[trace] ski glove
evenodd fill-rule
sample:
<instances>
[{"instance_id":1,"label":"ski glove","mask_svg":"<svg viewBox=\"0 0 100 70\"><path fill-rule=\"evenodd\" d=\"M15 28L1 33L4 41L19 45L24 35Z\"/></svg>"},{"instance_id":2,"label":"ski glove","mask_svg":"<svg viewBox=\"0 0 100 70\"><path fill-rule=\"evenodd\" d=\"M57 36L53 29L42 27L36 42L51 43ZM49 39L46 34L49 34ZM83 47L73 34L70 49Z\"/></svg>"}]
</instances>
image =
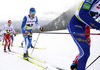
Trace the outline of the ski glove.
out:
<instances>
[{"instance_id":1,"label":"ski glove","mask_svg":"<svg viewBox=\"0 0 100 70\"><path fill-rule=\"evenodd\" d=\"M16 36L16 34L13 35Z\"/></svg>"},{"instance_id":2,"label":"ski glove","mask_svg":"<svg viewBox=\"0 0 100 70\"><path fill-rule=\"evenodd\" d=\"M7 33L8 35L10 33L9 30L5 30Z\"/></svg>"},{"instance_id":3,"label":"ski glove","mask_svg":"<svg viewBox=\"0 0 100 70\"><path fill-rule=\"evenodd\" d=\"M42 28L41 26L40 31L43 31L43 27Z\"/></svg>"}]
</instances>

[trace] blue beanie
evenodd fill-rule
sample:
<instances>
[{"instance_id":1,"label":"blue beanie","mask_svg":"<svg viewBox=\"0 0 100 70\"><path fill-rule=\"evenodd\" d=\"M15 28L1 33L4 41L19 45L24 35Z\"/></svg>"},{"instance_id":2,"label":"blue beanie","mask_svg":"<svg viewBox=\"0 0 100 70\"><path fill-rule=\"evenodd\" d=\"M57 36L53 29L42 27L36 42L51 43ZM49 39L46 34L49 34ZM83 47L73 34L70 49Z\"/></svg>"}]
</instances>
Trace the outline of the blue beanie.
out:
<instances>
[{"instance_id":1,"label":"blue beanie","mask_svg":"<svg viewBox=\"0 0 100 70\"><path fill-rule=\"evenodd\" d=\"M30 11L28 12L35 12L36 14L35 8L30 8Z\"/></svg>"}]
</instances>

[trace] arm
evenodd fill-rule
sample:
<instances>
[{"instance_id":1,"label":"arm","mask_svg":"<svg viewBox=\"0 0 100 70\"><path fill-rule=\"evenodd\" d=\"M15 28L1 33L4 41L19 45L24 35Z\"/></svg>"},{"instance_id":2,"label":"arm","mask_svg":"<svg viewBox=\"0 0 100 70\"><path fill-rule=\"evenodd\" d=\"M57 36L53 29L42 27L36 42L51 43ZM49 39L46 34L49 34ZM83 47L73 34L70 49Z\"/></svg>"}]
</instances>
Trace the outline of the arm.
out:
<instances>
[{"instance_id":1,"label":"arm","mask_svg":"<svg viewBox=\"0 0 100 70\"><path fill-rule=\"evenodd\" d=\"M92 2L91 3L87 2L86 1L88 0L85 1L80 9L79 14L80 19L84 22L83 23L87 24L88 25L94 29L98 29L96 30L100 29L100 24L93 19L90 15L89 12L94 4L97 0L95 0Z\"/></svg>"},{"instance_id":2,"label":"arm","mask_svg":"<svg viewBox=\"0 0 100 70\"><path fill-rule=\"evenodd\" d=\"M35 24L38 29L40 29L40 26L38 22L38 18L36 16L36 19Z\"/></svg>"},{"instance_id":3,"label":"arm","mask_svg":"<svg viewBox=\"0 0 100 70\"><path fill-rule=\"evenodd\" d=\"M24 27L26 23L27 20L26 15L23 19L21 27L23 33L24 31L25 33L26 29Z\"/></svg>"}]
</instances>

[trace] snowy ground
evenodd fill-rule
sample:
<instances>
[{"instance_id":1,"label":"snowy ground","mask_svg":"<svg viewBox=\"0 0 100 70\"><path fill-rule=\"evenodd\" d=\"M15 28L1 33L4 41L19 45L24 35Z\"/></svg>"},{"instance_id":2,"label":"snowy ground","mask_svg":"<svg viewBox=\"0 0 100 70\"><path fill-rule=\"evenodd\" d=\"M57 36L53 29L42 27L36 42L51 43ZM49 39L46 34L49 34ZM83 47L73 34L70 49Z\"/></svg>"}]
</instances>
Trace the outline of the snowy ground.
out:
<instances>
[{"instance_id":1,"label":"snowy ground","mask_svg":"<svg viewBox=\"0 0 100 70\"><path fill-rule=\"evenodd\" d=\"M36 47L42 48L46 48L45 50L35 49L32 54L31 56L32 49L30 47L29 52L30 56L34 57L41 60L46 61L45 66L47 65L48 67L48 69L45 69L47 70L58 70L49 65L57 66L63 68L67 70L70 70L70 66L73 60L78 53L78 50L76 45L73 41L70 35L60 34L40 34L40 36L37 42ZM3 51L3 46L0 46L0 70L44 70L44 69L41 68L35 65L28 62L17 57L18 55L19 54L9 53L11 54L5 53ZM87 66L98 56L100 55L100 35L91 35L91 54L88 60ZM19 53L23 53L23 48L17 47L20 46L21 42L23 39L22 35L17 35L15 38L14 43L14 47L11 47L11 50ZM94 64L90 66L87 70L96 70L100 69L100 57ZM38 35L39 34L33 34L33 39L32 41L34 46L35 41ZM91 29L91 33L100 33L100 31L92 30ZM55 32L68 32L68 30L61 30L59 31L52 31Z\"/></svg>"}]
</instances>

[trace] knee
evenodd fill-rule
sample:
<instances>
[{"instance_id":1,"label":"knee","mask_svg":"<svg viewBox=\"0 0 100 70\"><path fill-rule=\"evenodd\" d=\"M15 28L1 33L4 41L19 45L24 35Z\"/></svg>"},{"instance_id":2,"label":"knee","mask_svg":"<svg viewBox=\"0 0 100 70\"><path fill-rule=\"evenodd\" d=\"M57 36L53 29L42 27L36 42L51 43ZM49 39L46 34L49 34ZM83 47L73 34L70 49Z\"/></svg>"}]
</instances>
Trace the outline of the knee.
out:
<instances>
[{"instance_id":1,"label":"knee","mask_svg":"<svg viewBox=\"0 0 100 70\"><path fill-rule=\"evenodd\" d=\"M89 51L84 53L84 57L88 58L90 56L90 52Z\"/></svg>"}]
</instances>

